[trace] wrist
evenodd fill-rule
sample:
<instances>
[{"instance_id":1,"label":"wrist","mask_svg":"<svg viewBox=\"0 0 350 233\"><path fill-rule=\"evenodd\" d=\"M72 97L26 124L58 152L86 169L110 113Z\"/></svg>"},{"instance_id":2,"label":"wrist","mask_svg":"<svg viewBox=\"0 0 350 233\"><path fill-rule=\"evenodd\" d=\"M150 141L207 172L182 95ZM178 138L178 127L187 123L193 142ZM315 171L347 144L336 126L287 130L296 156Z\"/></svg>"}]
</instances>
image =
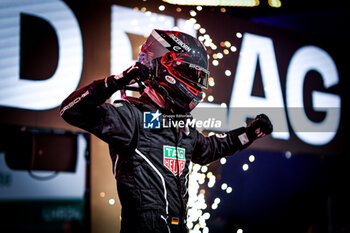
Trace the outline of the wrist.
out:
<instances>
[{"instance_id":1,"label":"wrist","mask_svg":"<svg viewBox=\"0 0 350 233\"><path fill-rule=\"evenodd\" d=\"M240 142L243 147L247 147L249 145L254 141L257 139L256 135L254 131L255 130L250 127L247 127L242 133L238 135L238 138Z\"/></svg>"},{"instance_id":2,"label":"wrist","mask_svg":"<svg viewBox=\"0 0 350 233\"><path fill-rule=\"evenodd\" d=\"M232 144L237 145L237 149L240 150L242 150L250 145L254 140L254 139L249 131L250 130L245 127L241 127L230 131L228 134L232 141Z\"/></svg>"}]
</instances>

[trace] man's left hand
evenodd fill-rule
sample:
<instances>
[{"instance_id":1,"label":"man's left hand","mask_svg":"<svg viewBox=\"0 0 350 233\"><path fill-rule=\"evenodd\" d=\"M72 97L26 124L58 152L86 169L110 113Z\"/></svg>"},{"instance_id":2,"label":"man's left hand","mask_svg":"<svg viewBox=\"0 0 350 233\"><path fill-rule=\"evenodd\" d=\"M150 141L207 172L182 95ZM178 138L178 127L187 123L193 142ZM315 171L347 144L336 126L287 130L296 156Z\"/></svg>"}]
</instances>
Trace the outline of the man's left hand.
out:
<instances>
[{"instance_id":1,"label":"man's left hand","mask_svg":"<svg viewBox=\"0 0 350 233\"><path fill-rule=\"evenodd\" d=\"M255 140L255 139L263 137L272 133L273 129L273 127L270 120L269 119L265 114L259 114L247 127L247 131L249 138Z\"/></svg>"}]
</instances>

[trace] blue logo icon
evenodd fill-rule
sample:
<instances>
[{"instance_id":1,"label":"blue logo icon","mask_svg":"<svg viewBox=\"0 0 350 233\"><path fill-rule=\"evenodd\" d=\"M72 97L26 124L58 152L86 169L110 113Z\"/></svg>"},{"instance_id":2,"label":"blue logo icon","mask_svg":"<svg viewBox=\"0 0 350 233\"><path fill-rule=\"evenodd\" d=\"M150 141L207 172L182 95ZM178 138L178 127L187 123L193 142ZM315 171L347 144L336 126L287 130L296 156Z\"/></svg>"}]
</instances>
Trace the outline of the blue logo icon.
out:
<instances>
[{"instance_id":1,"label":"blue logo icon","mask_svg":"<svg viewBox=\"0 0 350 233\"><path fill-rule=\"evenodd\" d=\"M156 112L144 112L143 115L143 121L144 121L143 125L145 129L160 129L161 124L161 120L160 118L161 114L158 109Z\"/></svg>"}]
</instances>

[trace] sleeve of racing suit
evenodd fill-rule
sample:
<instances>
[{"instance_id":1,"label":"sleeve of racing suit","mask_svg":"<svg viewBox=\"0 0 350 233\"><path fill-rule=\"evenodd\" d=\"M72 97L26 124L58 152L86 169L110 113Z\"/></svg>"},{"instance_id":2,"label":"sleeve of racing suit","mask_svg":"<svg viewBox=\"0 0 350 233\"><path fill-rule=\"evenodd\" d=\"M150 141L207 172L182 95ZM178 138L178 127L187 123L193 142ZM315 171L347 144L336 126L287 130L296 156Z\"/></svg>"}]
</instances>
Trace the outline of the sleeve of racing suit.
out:
<instances>
[{"instance_id":1,"label":"sleeve of racing suit","mask_svg":"<svg viewBox=\"0 0 350 233\"><path fill-rule=\"evenodd\" d=\"M198 135L192 156L192 162L197 163L202 165L210 163L222 157L231 155L238 151L244 149L253 142L249 140L246 134L247 131L245 127L240 128L236 129L223 134L218 134L208 137L207 137L196 131Z\"/></svg>"},{"instance_id":2,"label":"sleeve of racing suit","mask_svg":"<svg viewBox=\"0 0 350 233\"><path fill-rule=\"evenodd\" d=\"M93 134L108 143L114 142L126 146L131 143L134 134L136 122L136 119L129 105L122 106L117 108L112 105L104 102L115 92L121 89L124 84L119 81L115 76L110 76L104 79L97 80L88 85L77 90L70 95L61 103L60 114L63 119L70 124L85 130Z\"/></svg>"}]
</instances>

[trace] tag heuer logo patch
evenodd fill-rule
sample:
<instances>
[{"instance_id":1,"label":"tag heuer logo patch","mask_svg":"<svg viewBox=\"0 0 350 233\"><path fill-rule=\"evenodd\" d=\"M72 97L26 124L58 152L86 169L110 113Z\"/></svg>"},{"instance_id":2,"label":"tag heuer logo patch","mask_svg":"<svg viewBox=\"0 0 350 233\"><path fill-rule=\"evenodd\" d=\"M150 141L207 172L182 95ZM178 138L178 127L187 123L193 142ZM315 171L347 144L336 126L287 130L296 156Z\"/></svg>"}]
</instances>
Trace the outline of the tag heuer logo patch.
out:
<instances>
[{"instance_id":1,"label":"tag heuer logo patch","mask_svg":"<svg viewBox=\"0 0 350 233\"><path fill-rule=\"evenodd\" d=\"M178 173L178 166L180 171L180 176L182 173L186 162L185 157L185 150L186 149L177 147L177 154L176 152L176 148L172 146L163 146L163 164L175 175L179 174ZM178 165L177 162L177 157L178 159Z\"/></svg>"}]
</instances>

